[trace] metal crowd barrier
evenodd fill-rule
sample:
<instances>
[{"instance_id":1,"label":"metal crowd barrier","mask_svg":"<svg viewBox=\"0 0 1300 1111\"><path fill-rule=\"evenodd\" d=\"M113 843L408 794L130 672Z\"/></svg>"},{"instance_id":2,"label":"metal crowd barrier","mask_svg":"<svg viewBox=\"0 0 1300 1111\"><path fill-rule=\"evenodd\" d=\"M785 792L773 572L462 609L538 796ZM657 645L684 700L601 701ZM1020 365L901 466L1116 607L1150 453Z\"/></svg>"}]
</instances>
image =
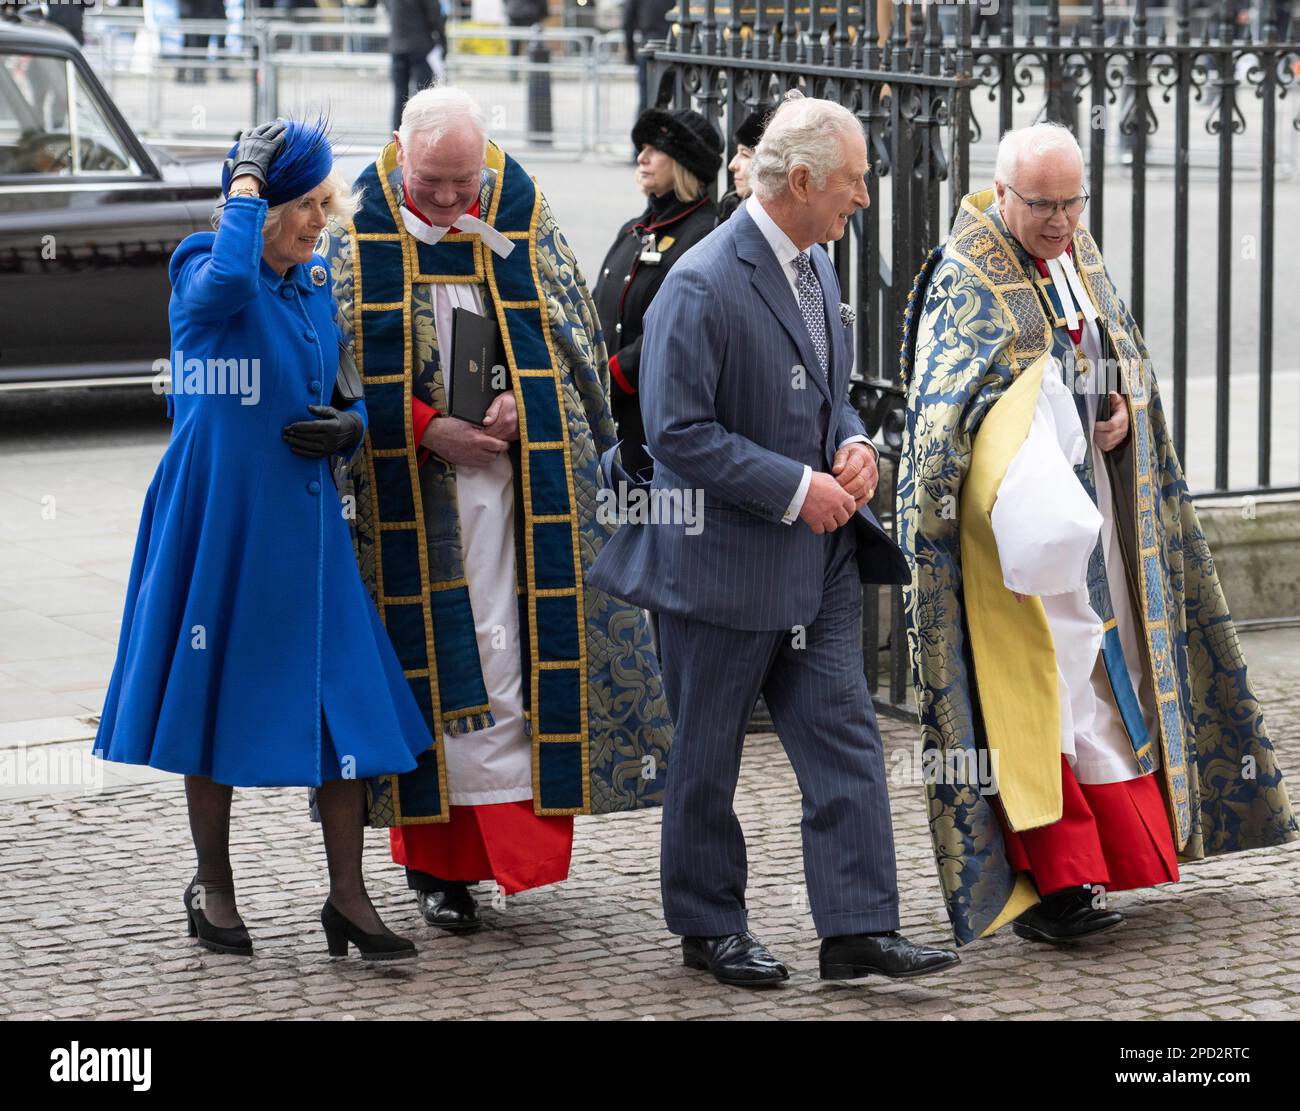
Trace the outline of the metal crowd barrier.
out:
<instances>
[{"instance_id":1,"label":"metal crowd barrier","mask_svg":"<svg viewBox=\"0 0 1300 1111\"><path fill-rule=\"evenodd\" d=\"M174 145L223 143L252 123L282 114L303 115L327 112L339 140L373 145L391 130L394 106L387 24L349 11L344 20L258 19L252 21L170 20L157 24L138 12L104 11L87 15L85 52L88 60L137 132L145 139ZM467 88L487 110L493 135L514 146L546 148L570 155L630 149L629 132L639 106L635 67L624 63L621 32L555 27L514 28L461 23L449 25L447 49L435 77Z\"/></svg>"}]
</instances>

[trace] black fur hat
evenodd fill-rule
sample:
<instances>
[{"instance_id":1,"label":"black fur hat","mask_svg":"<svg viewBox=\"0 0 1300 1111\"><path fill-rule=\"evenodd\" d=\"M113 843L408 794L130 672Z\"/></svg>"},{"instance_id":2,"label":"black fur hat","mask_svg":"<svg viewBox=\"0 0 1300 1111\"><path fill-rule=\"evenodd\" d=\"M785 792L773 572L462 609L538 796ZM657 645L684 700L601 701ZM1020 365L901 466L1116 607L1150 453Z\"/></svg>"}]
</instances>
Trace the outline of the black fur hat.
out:
<instances>
[{"instance_id":1,"label":"black fur hat","mask_svg":"<svg viewBox=\"0 0 1300 1111\"><path fill-rule=\"evenodd\" d=\"M770 117L774 109L770 107L763 107L750 112L735 130L734 137L737 144L748 147L752 150L757 147Z\"/></svg>"},{"instance_id":2,"label":"black fur hat","mask_svg":"<svg viewBox=\"0 0 1300 1111\"><path fill-rule=\"evenodd\" d=\"M723 140L716 127L699 113L688 109L673 111L660 108L648 108L637 120L632 131L633 144L639 150L644 145L649 145L671 157L707 185L713 182L722 164Z\"/></svg>"}]
</instances>

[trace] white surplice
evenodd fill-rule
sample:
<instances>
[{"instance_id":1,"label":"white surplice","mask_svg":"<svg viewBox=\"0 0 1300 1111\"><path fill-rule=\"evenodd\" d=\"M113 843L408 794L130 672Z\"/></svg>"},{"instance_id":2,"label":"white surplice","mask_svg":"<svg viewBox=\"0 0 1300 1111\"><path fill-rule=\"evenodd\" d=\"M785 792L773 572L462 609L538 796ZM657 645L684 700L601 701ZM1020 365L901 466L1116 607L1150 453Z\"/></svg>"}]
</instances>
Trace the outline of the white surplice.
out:
<instances>
[{"instance_id":1,"label":"white surplice","mask_svg":"<svg viewBox=\"0 0 1300 1111\"><path fill-rule=\"evenodd\" d=\"M1105 626L1091 604L1087 587L1087 563L1100 534L1116 623L1127 667L1150 737L1154 722L1152 689L1144 667L1114 516L1112 492L1102 453L1081 425L1072 393L1062 379L1060 364L1054 360L1046 370L1028 436L1007 470L991 515L1006 587L1023 595L1038 595L1045 609L1056 652L1061 713L1061 747L1079 782L1093 784L1129 780L1142 775L1117 708L1101 652ZM1082 347L1096 376L1104 366L1095 310L1084 294L1067 256L1052 261L1048 266L1059 287L1066 284L1065 316L1076 323L1083 317ZM1073 472L1090 451L1099 501L1094 505ZM1100 394L1093 388L1086 395L1089 431L1095 423Z\"/></svg>"}]
</instances>

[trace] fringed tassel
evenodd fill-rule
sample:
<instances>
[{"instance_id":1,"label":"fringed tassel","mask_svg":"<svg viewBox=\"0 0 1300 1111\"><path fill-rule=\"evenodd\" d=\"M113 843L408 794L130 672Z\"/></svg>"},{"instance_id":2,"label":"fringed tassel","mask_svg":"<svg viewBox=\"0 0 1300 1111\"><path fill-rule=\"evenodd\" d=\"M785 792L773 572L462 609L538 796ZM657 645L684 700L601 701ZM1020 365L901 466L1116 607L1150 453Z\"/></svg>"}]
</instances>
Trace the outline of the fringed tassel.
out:
<instances>
[{"instance_id":1,"label":"fringed tassel","mask_svg":"<svg viewBox=\"0 0 1300 1111\"><path fill-rule=\"evenodd\" d=\"M444 731L450 736L459 736L478 731L494 725L495 721L492 713L489 711L484 713L472 714L453 718L445 717L443 721Z\"/></svg>"}]
</instances>

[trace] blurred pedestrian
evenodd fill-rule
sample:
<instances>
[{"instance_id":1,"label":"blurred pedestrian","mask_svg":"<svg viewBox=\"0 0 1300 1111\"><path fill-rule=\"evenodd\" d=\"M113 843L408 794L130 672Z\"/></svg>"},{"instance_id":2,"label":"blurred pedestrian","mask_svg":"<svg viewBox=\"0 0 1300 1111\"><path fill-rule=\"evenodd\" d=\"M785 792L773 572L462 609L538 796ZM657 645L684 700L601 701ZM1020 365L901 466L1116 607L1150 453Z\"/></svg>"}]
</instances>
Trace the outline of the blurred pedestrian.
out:
<instances>
[{"instance_id":1,"label":"blurred pedestrian","mask_svg":"<svg viewBox=\"0 0 1300 1111\"><path fill-rule=\"evenodd\" d=\"M45 7L45 18L49 22L60 26L70 34L79 45L84 45L84 13L86 0L47 0ZM96 0L87 0L93 4Z\"/></svg>"},{"instance_id":2,"label":"blurred pedestrian","mask_svg":"<svg viewBox=\"0 0 1300 1111\"><path fill-rule=\"evenodd\" d=\"M391 70L394 92L393 129L399 128L403 109L410 96L433 83L434 76L430 54L436 49L445 49L446 21L439 0L383 0L389 13Z\"/></svg>"},{"instance_id":3,"label":"blurred pedestrian","mask_svg":"<svg viewBox=\"0 0 1300 1111\"><path fill-rule=\"evenodd\" d=\"M650 102L648 83L648 62L638 55L638 46L652 40L667 40L669 33L668 13L675 6L676 0L625 0L623 24L626 62L637 67L638 99L638 116L646 110Z\"/></svg>"},{"instance_id":4,"label":"blurred pedestrian","mask_svg":"<svg viewBox=\"0 0 1300 1111\"><path fill-rule=\"evenodd\" d=\"M207 61L208 53L215 42L219 59L226 46L226 34L220 33L186 31L183 41L187 58L195 63L188 68L182 65L178 73L178 82L206 83L207 78ZM225 0L178 0L181 19L189 20L225 21L227 17L225 7ZM229 71L222 66L218 75L221 80L229 80Z\"/></svg>"},{"instance_id":5,"label":"blurred pedestrian","mask_svg":"<svg viewBox=\"0 0 1300 1111\"><path fill-rule=\"evenodd\" d=\"M531 27L541 23L548 17L548 0L505 0L505 10L508 24L513 28ZM510 52L512 57L517 57L521 53L526 53L527 41L521 38L512 38L510 42ZM519 73L512 69L511 80L516 82Z\"/></svg>"}]
</instances>

